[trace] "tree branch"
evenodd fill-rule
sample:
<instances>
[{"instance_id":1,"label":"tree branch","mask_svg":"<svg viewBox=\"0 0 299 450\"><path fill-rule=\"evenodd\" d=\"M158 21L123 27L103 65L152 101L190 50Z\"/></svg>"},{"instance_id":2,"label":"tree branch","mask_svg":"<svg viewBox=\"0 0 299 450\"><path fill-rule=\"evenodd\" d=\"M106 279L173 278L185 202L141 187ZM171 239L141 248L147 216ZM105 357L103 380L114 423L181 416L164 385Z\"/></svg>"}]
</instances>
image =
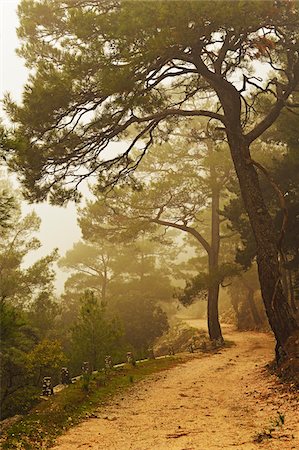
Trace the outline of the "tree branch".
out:
<instances>
[{"instance_id":1,"label":"tree branch","mask_svg":"<svg viewBox=\"0 0 299 450\"><path fill-rule=\"evenodd\" d=\"M195 229L191 227L189 227L185 225L171 222L157 218L153 219L149 219L150 222L169 227L175 228L189 233L193 235L201 244L206 251L208 255L209 255L211 251L211 247L210 245L200 233Z\"/></svg>"},{"instance_id":2,"label":"tree branch","mask_svg":"<svg viewBox=\"0 0 299 450\"><path fill-rule=\"evenodd\" d=\"M284 92L277 100L275 104L268 114L255 126L256 127L244 136L249 144L263 134L275 121L278 117L282 109L285 107L287 99L297 86L299 82L299 62L298 60L294 67L294 76L288 85Z\"/></svg>"}]
</instances>

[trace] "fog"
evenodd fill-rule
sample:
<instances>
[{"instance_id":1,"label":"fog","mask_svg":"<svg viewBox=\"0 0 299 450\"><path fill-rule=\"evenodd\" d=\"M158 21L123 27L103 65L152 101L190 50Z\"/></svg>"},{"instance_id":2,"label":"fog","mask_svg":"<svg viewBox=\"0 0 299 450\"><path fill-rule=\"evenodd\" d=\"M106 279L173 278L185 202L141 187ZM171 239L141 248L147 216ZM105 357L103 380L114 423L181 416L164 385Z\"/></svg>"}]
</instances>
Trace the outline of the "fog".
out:
<instances>
[{"instance_id":1,"label":"fog","mask_svg":"<svg viewBox=\"0 0 299 450\"><path fill-rule=\"evenodd\" d=\"M64 0L5 0L0 3L0 93L8 112L0 111L0 237L1 443L5 449L40 449L75 450L82 447L133 450L257 448L259 444L286 450L298 448L299 328L299 228L298 85L298 41L299 7L297 2L206 1ZM23 43L22 53L33 74L29 79L25 64L15 53L18 2ZM32 202L48 198L53 203L28 203L21 195L21 183Z\"/></svg>"}]
</instances>

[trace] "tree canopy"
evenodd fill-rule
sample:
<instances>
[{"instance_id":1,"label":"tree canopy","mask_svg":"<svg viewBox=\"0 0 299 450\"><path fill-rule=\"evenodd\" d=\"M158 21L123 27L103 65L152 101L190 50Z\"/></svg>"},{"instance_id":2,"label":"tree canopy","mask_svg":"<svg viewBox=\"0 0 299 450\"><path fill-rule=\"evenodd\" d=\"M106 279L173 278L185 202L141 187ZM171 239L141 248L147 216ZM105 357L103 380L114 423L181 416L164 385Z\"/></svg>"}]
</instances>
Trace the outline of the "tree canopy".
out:
<instances>
[{"instance_id":1,"label":"tree canopy","mask_svg":"<svg viewBox=\"0 0 299 450\"><path fill-rule=\"evenodd\" d=\"M299 328L283 290L279 261L281 246L259 182L258 171L264 171L263 167L252 158L251 147L275 122L283 109L293 110L298 107L294 94L299 82L298 2L273 0L268 2L194 1L87 1L23 0L19 8L20 26L18 32L22 43L19 54L24 57L31 73L23 92L22 105L17 105L7 96L5 105L16 128L13 145L14 155L9 164L18 171L28 199L35 201L50 198L52 202L62 203L79 197L78 187L83 180L94 175L103 188L112 187L121 180L132 181L132 174L152 144L168 140L181 120L196 116L207 117L207 133L219 133L219 138L227 141L256 244L259 279L267 315L277 341L277 355L290 355L288 340L299 333Z\"/></svg>"},{"instance_id":2,"label":"tree canopy","mask_svg":"<svg viewBox=\"0 0 299 450\"><path fill-rule=\"evenodd\" d=\"M32 72L23 94L23 104L19 107L7 98L6 105L12 119L18 126L16 134L16 153L12 164L19 172L29 199L42 200L51 192L53 202L60 202L79 196L76 188L83 179L96 173L105 184L114 183L120 176L131 173L153 141L166 136L182 117L205 116L210 119L210 125L228 129L228 113L241 118L243 134L248 142L253 141L268 128L288 101L291 107L292 99L287 100L298 82L298 8L296 2L260 1L233 2L229 1L208 2L180 1L66 1L24 0L19 7L20 27L18 32L23 44L19 52ZM269 107L264 116L256 120L255 114L258 109L257 97L265 95L269 100ZM111 144L121 139L129 139L129 143L118 152ZM230 111L225 96L236 97L236 112ZM202 107L207 98L211 101L209 107ZM135 158L130 154L135 148Z\"/></svg>"}]
</instances>

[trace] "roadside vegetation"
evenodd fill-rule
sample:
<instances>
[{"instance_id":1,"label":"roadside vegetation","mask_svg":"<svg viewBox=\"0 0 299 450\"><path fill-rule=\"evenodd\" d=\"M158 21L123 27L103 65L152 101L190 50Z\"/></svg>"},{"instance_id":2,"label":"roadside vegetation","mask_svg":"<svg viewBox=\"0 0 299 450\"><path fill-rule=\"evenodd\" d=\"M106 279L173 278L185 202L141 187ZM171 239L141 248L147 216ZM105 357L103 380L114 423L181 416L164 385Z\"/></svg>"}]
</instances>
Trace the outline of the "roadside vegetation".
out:
<instances>
[{"instance_id":1,"label":"roadside vegetation","mask_svg":"<svg viewBox=\"0 0 299 450\"><path fill-rule=\"evenodd\" d=\"M105 403L115 395L119 396L134 383L151 374L171 368L183 361L178 357L164 358L146 361L139 363L134 367L128 364L122 367L112 369L108 372L101 371L84 378L69 386L54 396L42 400L25 416L16 418L16 422L2 430L1 444L3 449L14 449L35 450L51 447L57 437L68 429L86 418L104 414Z\"/></svg>"}]
</instances>

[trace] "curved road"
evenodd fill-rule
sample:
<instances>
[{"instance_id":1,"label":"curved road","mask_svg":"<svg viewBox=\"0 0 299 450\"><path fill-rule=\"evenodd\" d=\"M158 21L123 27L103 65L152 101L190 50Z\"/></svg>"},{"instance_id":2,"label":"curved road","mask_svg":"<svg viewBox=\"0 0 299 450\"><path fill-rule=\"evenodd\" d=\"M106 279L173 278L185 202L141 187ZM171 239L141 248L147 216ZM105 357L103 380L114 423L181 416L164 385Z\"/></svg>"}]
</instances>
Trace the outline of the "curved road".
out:
<instances>
[{"instance_id":1,"label":"curved road","mask_svg":"<svg viewBox=\"0 0 299 450\"><path fill-rule=\"evenodd\" d=\"M286 391L265 369L265 365L273 357L273 340L270 334L251 332L234 332L228 326L224 331L227 338L234 341L236 345L212 355L204 355L197 354L185 363L169 370L152 376L134 386L131 391L125 393L123 398L116 398L104 408L99 409L95 418L89 419L72 429L58 439L55 450L91 449L96 450L113 449L122 450L165 450L169 449L190 450L255 450L259 449L276 450L292 450L299 449L299 418L298 397ZM261 442L254 442L258 434L273 428L272 423L274 428L269 439L260 435ZM279 412L285 417L285 424L281 427L275 426ZM199 325L198 321L189 321L190 325Z\"/></svg>"}]
</instances>

